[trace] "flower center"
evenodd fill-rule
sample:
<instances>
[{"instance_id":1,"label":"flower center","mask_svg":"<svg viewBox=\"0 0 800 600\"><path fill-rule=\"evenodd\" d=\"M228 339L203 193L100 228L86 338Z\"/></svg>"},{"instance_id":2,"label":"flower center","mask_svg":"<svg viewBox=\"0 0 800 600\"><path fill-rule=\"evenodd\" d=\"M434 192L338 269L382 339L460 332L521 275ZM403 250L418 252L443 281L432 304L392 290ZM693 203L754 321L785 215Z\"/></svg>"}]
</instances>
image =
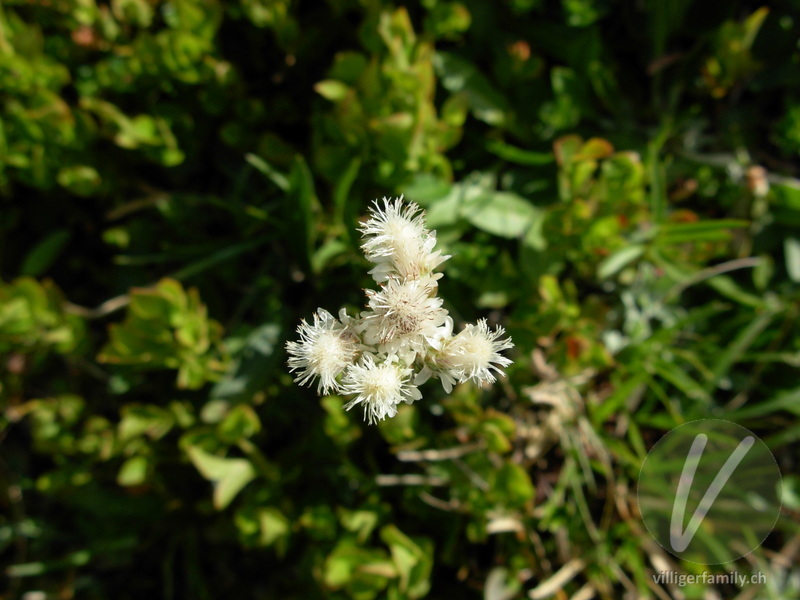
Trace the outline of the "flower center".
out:
<instances>
[{"instance_id":1,"label":"flower center","mask_svg":"<svg viewBox=\"0 0 800 600\"><path fill-rule=\"evenodd\" d=\"M472 357L472 362L479 365L483 365L489 363L493 354L492 342L482 336L474 336L467 339L463 342L462 347L464 353Z\"/></svg>"},{"instance_id":2,"label":"flower center","mask_svg":"<svg viewBox=\"0 0 800 600\"><path fill-rule=\"evenodd\" d=\"M394 367L388 366L383 366L369 370L363 381L363 395L372 402L385 402L393 398L396 398L402 386L402 381L398 372Z\"/></svg>"},{"instance_id":3,"label":"flower center","mask_svg":"<svg viewBox=\"0 0 800 600\"><path fill-rule=\"evenodd\" d=\"M309 363L317 370L322 373L340 372L342 364L349 362L352 357L353 351L352 347L342 336L341 332L331 331L326 331L319 336L312 348L309 359Z\"/></svg>"}]
</instances>

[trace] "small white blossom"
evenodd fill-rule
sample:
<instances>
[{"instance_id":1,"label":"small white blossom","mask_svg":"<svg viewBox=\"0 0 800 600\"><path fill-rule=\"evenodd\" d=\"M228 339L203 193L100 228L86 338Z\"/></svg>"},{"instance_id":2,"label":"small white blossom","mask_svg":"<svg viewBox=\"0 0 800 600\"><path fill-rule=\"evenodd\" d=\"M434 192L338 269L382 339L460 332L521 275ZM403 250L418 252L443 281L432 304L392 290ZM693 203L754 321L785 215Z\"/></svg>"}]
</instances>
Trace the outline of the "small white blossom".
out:
<instances>
[{"instance_id":1,"label":"small white blossom","mask_svg":"<svg viewBox=\"0 0 800 600\"><path fill-rule=\"evenodd\" d=\"M511 360L501 355L501 351L512 348L513 344L510 338L500 339L506 332L500 325L493 332L489 327L486 320L481 318L476 325L468 324L463 331L443 343L441 350L434 359L435 372L440 376L444 389L449 393L455 383L471 380L478 384L493 383L497 380L491 371L504 375L502 368L511 364Z\"/></svg>"},{"instance_id":2,"label":"small white blossom","mask_svg":"<svg viewBox=\"0 0 800 600\"><path fill-rule=\"evenodd\" d=\"M370 209L371 216L360 228L364 241L362 248L368 260L378 264L369 272L377 282L382 283L393 277L402 279L426 277L440 278L442 274L432 275L433 270L450 257L433 250L436 244L435 232L427 230L421 209L413 201L404 205L402 196L392 201L383 197L383 208L377 200Z\"/></svg>"},{"instance_id":3,"label":"small white blossom","mask_svg":"<svg viewBox=\"0 0 800 600\"><path fill-rule=\"evenodd\" d=\"M380 291L367 290L369 311L362 313L364 328L364 339L366 344L378 344L386 346L385 350L392 352L423 351L426 337L435 336L437 328L445 322L448 313L442 306L442 299L435 295L435 287L429 282L417 279L403 281L392 279L382 286Z\"/></svg>"},{"instance_id":4,"label":"small white blossom","mask_svg":"<svg viewBox=\"0 0 800 600\"><path fill-rule=\"evenodd\" d=\"M356 394L355 398L345 405L344 409L349 410L357 404L363 404L365 418L370 424L388 417L393 417L397 412L397 405L401 402L411 403L421 398L420 392L410 381L411 369L400 366L396 356L390 356L377 365L370 354L365 354L359 364L352 365L347 369L342 384L342 393L347 394Z\"/></svg>"},{"instance_id":5,"label":"small white blossom","mask_svg":"<svg viewBox=\"0 0 800 600\"><path fill-rule=\"evenodd\" d=\"M341 322L321 308L315 312L313 326L303 320L297 330L301 338L301 342L286 342L286 349L289 354L288 365L291 371L300 371L295 379L300 385L311 384L315 378L319 378L317 392L325 395L340 388L336 378L357 359L360 353L359 343L350 326L350 318L345 314L344 309L340 312Z\"/></svg>"},{"instance_id":6,"label":"small white blossom","mask_svg":"<svg viewBox=\"0 0 800 600\"><path fill-rule=\"evenodd\" d=\"M380 290L367 290L367 309L355 318L348 317L343 308L338 320L321 308L315 313L313 326L303 321L298 329L300 342L286 342L290 371L299 371L295 380L303 386L319 379L317 390L320 394L333 392L355 396L344 406L347 411L358 404L363 405L365 418L370 424L396 415L399 402L411 403L422 397L417 387L432 377L438 377L448 394L456 384L471 380L479 384L494 383L495 375L512 362L500 354L513 346L510 338L501 339L505 332L501 326L491 331L484 319L453 336L453 323L437 294L440 275L433 271L449 257L435 251L436 235L427 229L421 209L414 203L404 203L402 197L392 200L374 201L370 217L360 228L364 239L362 247L368 260L376 266L369 272L380 285Z\"/></svg>"}]
</instances>

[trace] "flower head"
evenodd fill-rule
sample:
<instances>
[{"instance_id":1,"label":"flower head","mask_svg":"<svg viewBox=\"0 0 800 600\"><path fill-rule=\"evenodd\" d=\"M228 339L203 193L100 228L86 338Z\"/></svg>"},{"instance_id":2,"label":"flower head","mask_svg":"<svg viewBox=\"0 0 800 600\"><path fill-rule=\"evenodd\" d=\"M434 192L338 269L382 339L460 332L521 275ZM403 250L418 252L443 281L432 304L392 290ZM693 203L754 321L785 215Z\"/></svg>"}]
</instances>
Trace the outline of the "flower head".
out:
<instances>
[{"instance_id":1,"label":"flower head","mask_svg":"<svg viewBox=\"0 0 800 600\"><path fill-rule=\"evenodd\" d=\"M393 351L419 351L423 349L426 337L435 335L437 327L443 324L448 313L442 306L442 299L435 296L435 287L430 282L416 279L402 280L391 279L384 284L380 291L367 290L369 311L362 313L364 328L364 338L366 343L390 346L384 350Z\"/></svg>"},{"instance_id":2,"label":"flower head","mask_svg":"<svg viewBox=\"0 0 800 600\"><path fill-rule=\"evenodd\" d=\"M377 282L384 282L394 276L402 279L432 276L433 270L450 257L433 250L436 244L435 232L429 231L425 225L424 216L417 204L411 202L404 204L402 196L392 201L383 197L383 208L377 200L370 209L371 216L360 228L364 240L362 248L368 260L378 264L369 272ZM436 280L441 274L432 277Z\"/></svg>"},{"instance_id":3,"label":"flower head","mask_svg":"<svg viewBox=\"0 0 800 600\"><path fill-rule=\"evenodd\" d=\"M440 275L433 271L449 257L435 251L436 233L427 229L422 210L415 203L404 203L401 198L374 200L369 219L360 226L363 239L362 247L367 259L375 265L370 273L380 286L380 290L366 290L367 308L354 318L348 317L343 308L338 320L321 308L315 313L313 326L303 321L298 329L301 341L286 343L291 371L299 371L295 380L304 385L318 379L318 393L336 392L354 397L344 406L348 411L357 404L363 405L365 418L370 424L396 415L399 402L410 403L422 397L417 387L432 377L439 377L446 392L450 392L455 384L469 380L482 384L495 382L495 375L512 362L500 354L513 345L501 326L491 331L485 319L468 326L458 335L453 335L453 322L437 294Z\"/></svg>"},{"instance_id":4,"label":"flower head","mask_svg":"<svg viewBox=\"0 0 800 600\"><path fill-rule=\"evenodd\" d=\"M481 318L476 325L468 324L463 331L443 343L440 351L434 360L435 369L440 375L445 390L449 392L455 382L471 380L479 384L496 382L493 372L503 375L502 368L511 364L511 360L501 355L501 351L511 348L513 344L510 338L500 339L506 332L500 325L493 332L489 327L486 320Z\"/></svg>"},{"instance_id":5,"label":"flower head","mask_svg":"<svg viewBox=\"0 0 800 600\"><path fill-rule=\"evenodd\" d=\"M294 380L302 385L311 384L315 378L319 377L317 392L325 395L340 388L336 379L345 369L355 361L360 353L360 347L357 339L350 326L350 320L343 308L340 314L341 322L325 310L320 308L315 312L313 326L303 320L297 330L301 338L301 342L286 342L286 349L290 356L287 362L291 371L300 371Z\"/></svg>"},{"instance_id":6,"label":"flower head","mask_svg":"<svg viewBox=\"0 0 800 600\"><path fill-rule=\"evenodd\" d=\"M397 411L397 405L402 401L410 403L421 398L419 390L410 383L411 369L401 366L396 356L392 355L378 365L370 354L365 354L359 363L351 366L347 369L342 384L342 393L357 395L344 408L349 410L358 403L364 406L365 419L371 424L388 416L393 417Z\"/></svg>"}]
</instances>

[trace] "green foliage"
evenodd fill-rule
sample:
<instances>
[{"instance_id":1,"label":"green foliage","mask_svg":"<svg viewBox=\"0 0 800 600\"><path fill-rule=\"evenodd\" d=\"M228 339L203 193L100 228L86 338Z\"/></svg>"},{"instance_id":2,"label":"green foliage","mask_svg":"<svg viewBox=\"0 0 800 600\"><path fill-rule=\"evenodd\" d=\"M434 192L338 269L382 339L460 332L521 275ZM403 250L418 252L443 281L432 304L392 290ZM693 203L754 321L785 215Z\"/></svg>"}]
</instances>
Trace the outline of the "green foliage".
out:
<instances>
[{"instance_id":1,"label":"green foliage","mask_svg":"<svg viewBox=\"0 0 800 600\"><path fill-rule=\"evenodd\" d=\"M44 2L10 0L0 6L0 551L5 570L0 597L361 599L581 597L798 597L796 568L783 561L797 534L798 388L794 369L800 364L800 184L796 167L800 130L796 3L617 2L610 0L507 0L491 3L426 0L397 6L383 0L306 3L283 0L79 0ZM484 316L507 327L516 344L515 365L491 390L461 384L448 395L432 382L422 386L423 399L373 428L343 408L346 399L297 387L285 368L284 342L314 309L363 306L364 272L356 227L370 199L401 194L423 206L447 260L440 291L457 326ZM712 416L742 423L767 441L784 473L784 512L770 538L744 562L709 570L760 570L769 580L762 586L697 585L675 590L652 581L667 559L641 525L636 506L636 480L644 456L665 431L689 420ZM678 571L697 572L700 566L675 561Z\"/></svg>"},{"instance_id":2,"label":"green foliage","mask_svg":"<svg viewBox=\"0 0 800 600\"><path fill-rule=\"evenodd\" d=\"M435 85L432 43L417 38L406 9L401 8L391 13L385 11L378 15L375 30L365 42L378 52L370 59L361 53L345 52L336 55L328 79L318 82L315 87L316 92L336 105L333 113L321 116L315 158L322 175L333 181L357 159L360 168L374 170L376 182L391 188L407 178L409 173L424 172L439 172L449 177L451 172L450 164L442 153L459 140L466 109L464 103L454 99L443 105L439 119L434 101ZM438 21L432 26L448 31L446 22Z\"/></svg>"},{"instance_id":3,"label":"green foliage","mask_svg":"<svg viewBox=\"0 0 800 600\"><path fill-rule=\"evenodd\" d=\"M62 293L50 280L38 281L29 277L21 277L8 284L0 284L0 352L6 354L11 352L29 354L43 354L50 350L63 354L75 352L85 335L83 320L65 311L65 303Z\"/></svg>"},{"instance_id":4,"label":"green foliage","mask_svg":"<svg viewBox=\"0 0 800 600\"><path fill-rule=\"evenodd\" d=\"M178 370L177 387L182 388L198 389L207 381L217 379L225 369L225 360L220 347L221 327L215 321L208 319L206 307L200 303L197 289L189 289L188 294L176 280L164 279L151 289L132 289L126 318L123 323L112 325L109 332L109 341L98 356L99 362L127 365L139 365L145 368L169 368Z\"/></svg>"}]
</instances>

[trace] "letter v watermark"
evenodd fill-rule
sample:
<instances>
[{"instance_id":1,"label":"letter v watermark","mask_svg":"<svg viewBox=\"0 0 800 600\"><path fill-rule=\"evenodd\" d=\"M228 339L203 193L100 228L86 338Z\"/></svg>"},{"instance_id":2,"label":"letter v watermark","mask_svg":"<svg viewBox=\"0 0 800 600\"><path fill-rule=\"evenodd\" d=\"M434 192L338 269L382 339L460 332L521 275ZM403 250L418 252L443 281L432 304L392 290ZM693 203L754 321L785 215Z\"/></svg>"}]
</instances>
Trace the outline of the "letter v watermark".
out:
<instances>
[{"instance_id":1,"label":"letter v watermark","mask_svg":"<svg viewBox=\"0 0 800 600\"><path fill-rule=\"evenodd\" d=\"M692 483L699 463L704 451L708 438L706 434L698 434L695 438L690 449L679 480L671 518L670 533L670 544L675 552L683 552L692 540L705 517L730 477L755 442L755 438L751 436L744 437L738 445L717 474L693 514L685 530L682 529L687 502Z\"/></svg>"}]
</instances>

